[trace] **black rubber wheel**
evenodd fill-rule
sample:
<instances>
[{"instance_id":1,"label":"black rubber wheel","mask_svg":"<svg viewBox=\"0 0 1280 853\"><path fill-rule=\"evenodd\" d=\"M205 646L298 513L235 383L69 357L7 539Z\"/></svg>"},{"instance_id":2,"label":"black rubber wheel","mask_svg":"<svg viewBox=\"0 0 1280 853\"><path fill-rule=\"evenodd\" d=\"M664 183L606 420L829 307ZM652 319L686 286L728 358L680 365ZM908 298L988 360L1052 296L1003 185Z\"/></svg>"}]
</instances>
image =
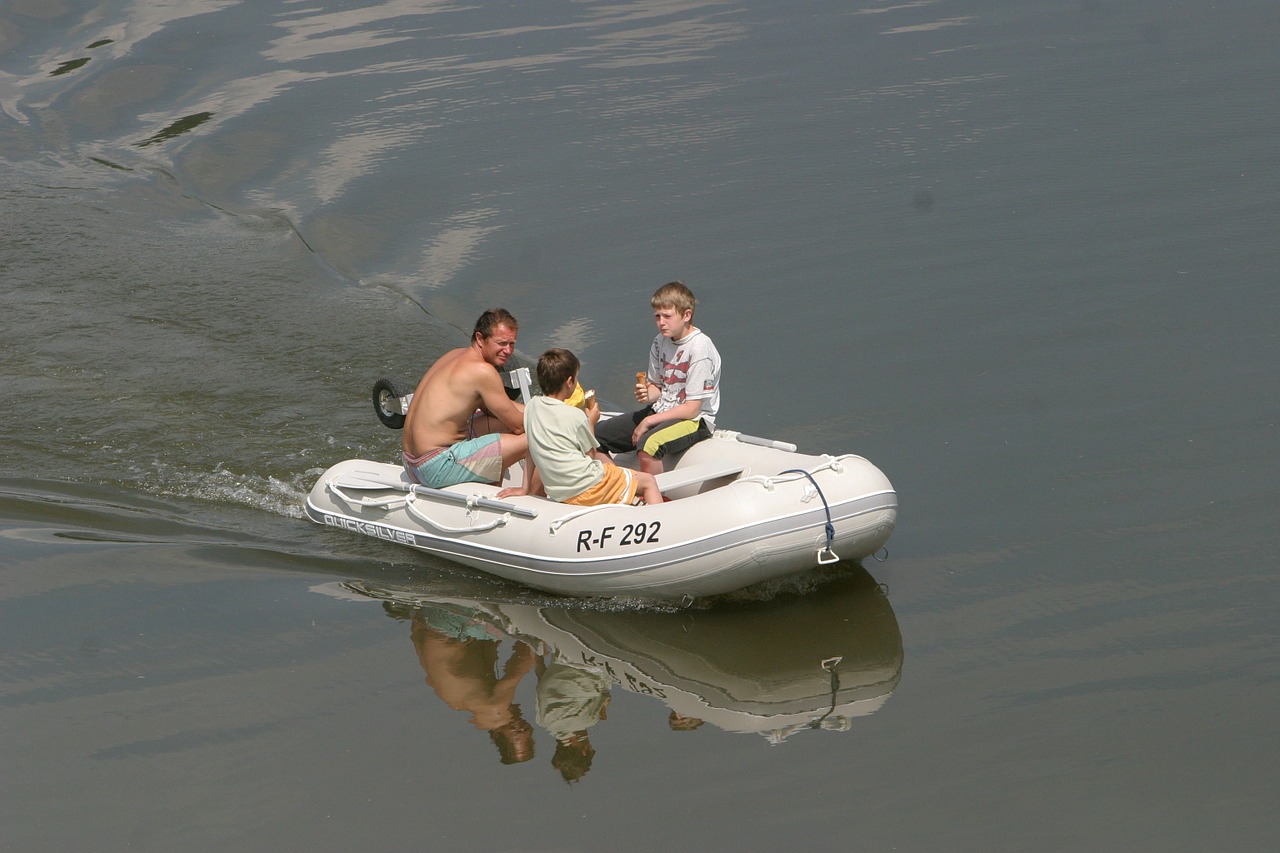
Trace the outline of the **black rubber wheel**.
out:
<instances>
[{"instance_id":1,"label":"black rubber wheel","mask_svg":"<svg viewBox=\"0 0 1280 853\"><path fill-rule=\"evenodd\" d=\"M390 379L382 378L374 384L372 392L372 399L376 415L383 425L392 429L402 429L405 422L405 416L400 411L400 398L410 393L403 385Z\"/></svg>"}]
</instances>

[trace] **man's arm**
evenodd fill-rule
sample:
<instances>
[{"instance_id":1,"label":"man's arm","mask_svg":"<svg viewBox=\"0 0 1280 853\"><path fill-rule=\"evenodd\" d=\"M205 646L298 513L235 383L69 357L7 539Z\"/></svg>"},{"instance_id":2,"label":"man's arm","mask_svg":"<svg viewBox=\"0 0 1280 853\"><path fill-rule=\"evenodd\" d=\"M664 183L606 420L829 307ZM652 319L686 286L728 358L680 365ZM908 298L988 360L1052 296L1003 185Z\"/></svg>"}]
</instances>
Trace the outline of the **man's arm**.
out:
<instances>
[{"instance_id":1,"label":"man's arm","mask_svg":"<svg viewBox=\"0 0 1280 853\"><path fill-rule=\"evenodd\" d=\"M500 375L491 366L486 366L476 372L477 388L485 411L498 418L512 434L524 434L523 416L524 406L513 401L508 397Z\"/></svg>"}]
</instances>

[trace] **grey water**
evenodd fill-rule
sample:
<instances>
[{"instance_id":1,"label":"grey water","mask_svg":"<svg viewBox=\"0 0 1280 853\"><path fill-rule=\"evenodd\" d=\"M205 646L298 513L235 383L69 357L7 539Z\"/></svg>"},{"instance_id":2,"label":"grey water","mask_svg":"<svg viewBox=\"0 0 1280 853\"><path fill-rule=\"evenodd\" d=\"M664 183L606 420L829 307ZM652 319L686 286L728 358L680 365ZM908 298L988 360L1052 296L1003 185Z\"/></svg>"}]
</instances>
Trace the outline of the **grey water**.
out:
<instances>
[{"instance_id":1,"label":"grey water","mask_svg":"<svg viewBox=\"0 0 1280 853\"><path fill-rule=\"evenodd\" d=\"M1275 711L1280 698L1280 448L1276 426L1280 384L1279 11L1273 2L1057 0L547 2L6 0L0 7L0 660L2 850L534 850L1272 851L1280 834ZM400 437L373 418L369 390L378 377L414 379L495 304L519 316L522 361L553 345L574 348L603 400L622 404L653 333L648 294L677 277L699 295L697 322L724 355L723 425L823 452L863 454L892 478L903 508L887 554L677 612L632 601L559 601L388 545L314 527L299 506L323 468L351 456L394 460ZM580 698L587 740L562 738L535 709L569 657L608 675ZM514 753L485 720L517 714Z\"/></svg>"}]
</instances>

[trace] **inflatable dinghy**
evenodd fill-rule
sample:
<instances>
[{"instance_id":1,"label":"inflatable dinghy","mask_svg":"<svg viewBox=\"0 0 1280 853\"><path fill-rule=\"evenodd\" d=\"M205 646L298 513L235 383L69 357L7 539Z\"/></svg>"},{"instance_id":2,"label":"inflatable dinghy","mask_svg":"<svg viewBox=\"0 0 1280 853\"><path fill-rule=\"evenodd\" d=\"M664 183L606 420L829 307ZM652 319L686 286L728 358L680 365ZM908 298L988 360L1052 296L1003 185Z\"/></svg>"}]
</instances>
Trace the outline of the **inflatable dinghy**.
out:
<instances>
[{"instance_id":1,"label":"inflatable dinghy","mask_svg":"<svg viewBox=\"0 0 1280 853\"><path fill-rule=\"evenodd\" d=\"M785 443L718 429L712 437L693 446L656 478L666 501L658 505L577 507L530 495L497 500L498 485L466 484L436 490L413 483L400 465L358 459L340 462L323 473L305 501L305 512L316 523L415 548L540 590L575 596L628 596L686 602L798 573L822 564L866 558L883 549L896 524L898 498L888 478L868 460L856 455L809 455ZM374 390L374 403L383 422L396 427L396 410L407 411L407 398L384 380ZM518 368L506 382L528 397L528 368ZM522 483L521 465L508 469L504 487Z\"/></svg>"}]
</instances>

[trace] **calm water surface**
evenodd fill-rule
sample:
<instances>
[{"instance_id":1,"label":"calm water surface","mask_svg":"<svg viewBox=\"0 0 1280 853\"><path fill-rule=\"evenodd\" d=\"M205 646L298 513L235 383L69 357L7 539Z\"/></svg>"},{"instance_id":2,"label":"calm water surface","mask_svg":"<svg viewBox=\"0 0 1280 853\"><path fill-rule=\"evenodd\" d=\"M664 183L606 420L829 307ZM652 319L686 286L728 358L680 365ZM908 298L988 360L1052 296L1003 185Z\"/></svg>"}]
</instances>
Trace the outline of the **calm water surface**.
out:
<instances>
[{"instance_id":1,"label":"calm water surface","mask_svg":"<svg viewBox=\"0 0 1280 853\"><path fill-rule=\"evenodd\" d=\"M948 2L490 3L9 0L0 9L0 672L1 849L261 850L270 847L473 850L1272 850L1280 830L1273 710L1280 699L1278 482L1280 141L1274 91L1280 17L1273 2ZM698 320L726 358L723 418L728 427L870 458L895 481L903 507L888 556L674 612L631 601L565 602L305 522L299 504L320 470L346 457L395 458L399 438L371 417L368 390L379 376L414 378L496 303L517 313L524 361L553 345L575 348L605 401L622 401L652 333L647 295L673 277L699 294Z\"/></svg>"}]
</instances>

